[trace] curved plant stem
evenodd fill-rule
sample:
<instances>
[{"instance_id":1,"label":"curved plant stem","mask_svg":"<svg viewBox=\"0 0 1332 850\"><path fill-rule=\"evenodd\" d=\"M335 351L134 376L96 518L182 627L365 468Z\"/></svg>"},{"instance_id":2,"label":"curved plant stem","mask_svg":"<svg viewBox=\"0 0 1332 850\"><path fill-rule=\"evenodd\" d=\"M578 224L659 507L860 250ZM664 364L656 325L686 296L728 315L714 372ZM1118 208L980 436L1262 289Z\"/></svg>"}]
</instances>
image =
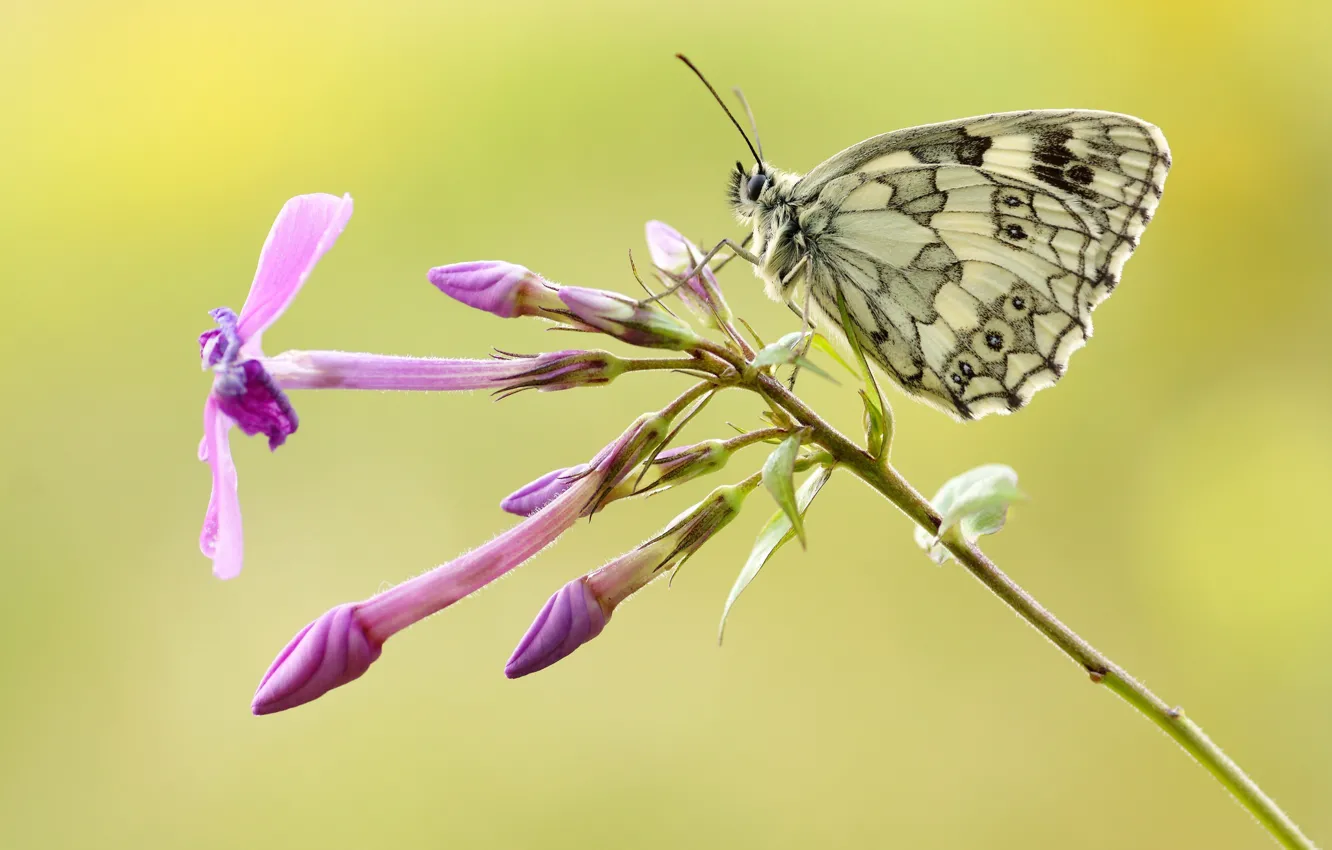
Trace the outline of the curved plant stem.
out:
<instances>
[{"instance_id":1,"label":"curved plant stem","mask_svg":"<svg viewBox=\"0 0 1332 850\"><path fill-rule=\"evenodd\" d=\"M1314 844L1278 805L1181 710L1170 706L1057 618L999 568L979 548L963 539L955 528L943 535L942 542L967 570L1014 611L1088 672L1093 682L1102 683L1161 728L1222 783L1261 825L1283 846L1295 850L1317 850ZM742 383L789 413L796 421L812 430L812 442L826 450L837 463L849 469L927 531L937 533L941 519L930 505L894 468L875 458L830 425L779 382L733 363L742 374Z\"/></svg>"}]
</instances>

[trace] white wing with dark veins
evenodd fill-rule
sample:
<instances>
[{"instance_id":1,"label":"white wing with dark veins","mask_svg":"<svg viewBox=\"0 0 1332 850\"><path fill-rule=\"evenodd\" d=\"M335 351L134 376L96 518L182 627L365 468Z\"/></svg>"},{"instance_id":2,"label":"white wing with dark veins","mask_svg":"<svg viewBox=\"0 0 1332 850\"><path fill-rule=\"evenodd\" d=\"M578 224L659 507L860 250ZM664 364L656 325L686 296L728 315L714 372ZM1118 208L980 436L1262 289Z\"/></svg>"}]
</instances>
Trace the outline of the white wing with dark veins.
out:
<instances>
[{"instance_id":1,"label":"white wing with dark veins","mask_svg":"<svg viewBox=\"0 0 1332 850\"><path fill-rule=\"evenodd\" d=\"M840 330L839 292L845 300L854 331L870 356L908 392L962 419L1015 410L1062 375L1072 354L1092 335L1091 311L1110 294L1161 196L1170 158L1165 139L1156 127L1131 116L1089 111L1046 111L993 115L904 130L871 139L838 154L799 180L791 191L808 257L805 284L810 287L811 319L823 330Z\"/></svg>"}]
</instances>

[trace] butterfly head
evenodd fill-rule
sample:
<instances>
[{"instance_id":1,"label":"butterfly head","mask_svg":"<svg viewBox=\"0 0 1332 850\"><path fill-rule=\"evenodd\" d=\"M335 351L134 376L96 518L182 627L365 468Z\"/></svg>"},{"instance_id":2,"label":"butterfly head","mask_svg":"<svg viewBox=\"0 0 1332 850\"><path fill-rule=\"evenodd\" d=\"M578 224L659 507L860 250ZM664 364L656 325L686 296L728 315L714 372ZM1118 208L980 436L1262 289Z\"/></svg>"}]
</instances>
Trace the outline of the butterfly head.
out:
<instances>
[{"instance_id":1,"label":"butterfly head","mask_svg":"<svg viewBox=\"0 0 1332 850\"><path fill-rule=\"evenodd\" d=\"M773 173L762 162L757 163L750 169L746 170L742 164L737 162L728 179L728 194L733 209L740 220L744 223L749 223L757 211L760 200L772 184Z\"/></svg>"}]
</instances>

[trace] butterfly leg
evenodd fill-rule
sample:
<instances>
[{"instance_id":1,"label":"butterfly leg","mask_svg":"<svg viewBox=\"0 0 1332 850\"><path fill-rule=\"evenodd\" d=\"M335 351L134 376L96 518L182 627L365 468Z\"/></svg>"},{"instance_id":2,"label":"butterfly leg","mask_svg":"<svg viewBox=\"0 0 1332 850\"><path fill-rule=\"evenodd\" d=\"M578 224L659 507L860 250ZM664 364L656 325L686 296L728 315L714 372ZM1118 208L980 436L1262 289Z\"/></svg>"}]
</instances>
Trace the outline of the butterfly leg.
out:
<instances>
[{"instance_id":1,"label":"butterfly leg","mask_svg":"<svg viewBox=\"0 0 1332 850\"><path fill-rule=\"evenodd\" d=\"M762 260L747 250L741 245L728 238L718 243L687 271L678 275L665 272L675 282L663 291L640 301L641 306L656 302L672 294L682 287L704 267L723 248L731 248L732 256L726 260L738 256L757 266L762 265Z\"/></svg>"},{"instance_id":2,"label":"butterfly leg","mask_svg":"<svg viewBox=\"0 0 1332 850\"><path fill-rule=\"evenodd\" d=\"M718 272L728 264L732 260L740 255L733 253L723 258L713 268L713 273ZM749 232L741 242L741 246L747 248L753 238L753 234Z\"/></svg>"},{"instance_id":3,"label":"butterfly leg","mask_svg":"<svg viewBox=\"0 0 1332 850\"><path fill-rule=\"evenodd\" d=\"M796 357L802 358L807 357L812 344L813 335L810 318L811 287L808 278L806 278L801 309L798 311L802 319L801 338L801 347ZM781 287L784 291L799 272L803 269L808 262L807 254L785 275L781 283ZM788 388L793 391L799 371L798 363L793 370L788 382Z\"/></svg>"}]
</instances>

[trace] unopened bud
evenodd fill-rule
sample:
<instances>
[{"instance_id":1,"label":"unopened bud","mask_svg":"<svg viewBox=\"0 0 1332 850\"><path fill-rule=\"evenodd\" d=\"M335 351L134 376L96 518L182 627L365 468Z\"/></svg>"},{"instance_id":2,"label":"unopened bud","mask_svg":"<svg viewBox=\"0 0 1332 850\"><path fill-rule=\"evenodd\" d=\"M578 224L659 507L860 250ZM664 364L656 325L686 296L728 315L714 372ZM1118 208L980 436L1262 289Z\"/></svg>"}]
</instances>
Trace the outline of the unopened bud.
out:
<instances>
[{"instance_id":1,"label":"unopened bud","mask_svg":"<svg viewBox=\"0 0 1332 850\"><path fill-rule=\"evenodd\" d=\"M573 287L565 287L559 290L559 298L575 318L593 328L632 345L673 350L685 350L695 347L701 340L692 329L659 308L642 304L628 297L606 291Z\"/></svg>"}]
</instances>

